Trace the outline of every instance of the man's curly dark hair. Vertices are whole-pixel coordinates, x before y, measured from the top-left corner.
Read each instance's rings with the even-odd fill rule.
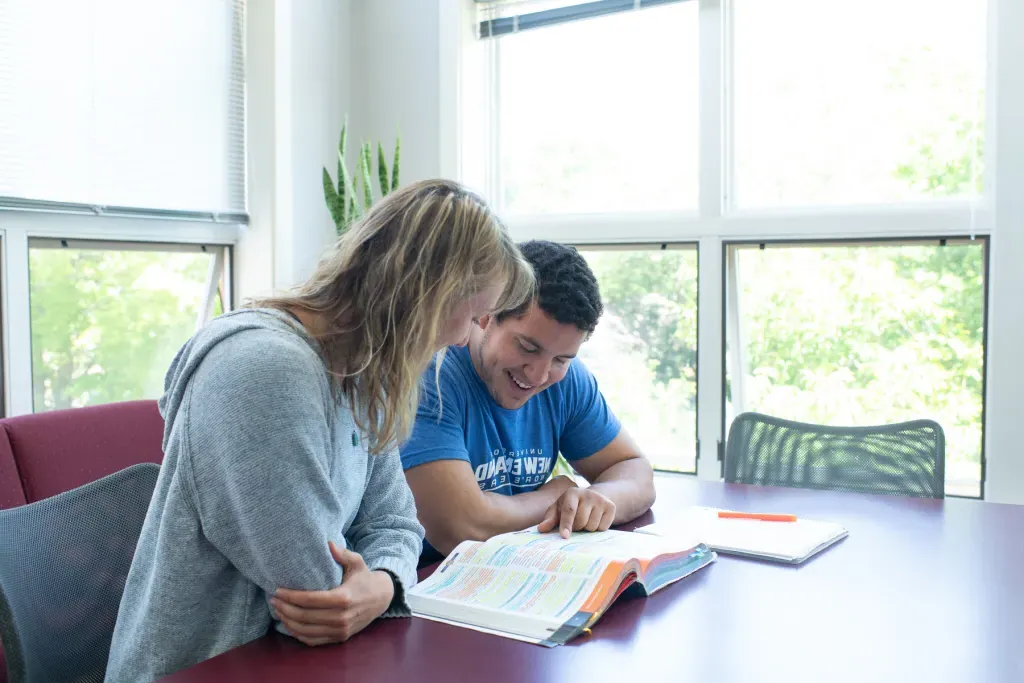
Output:
[[[543,240],[532,240],[519,245],[521,251],[534,268],[536,279],[536,295],[534,301],[528,301],[518,308],[496,314],[498,324],[510,317],[520,317],[526,313],[532,303],[536,302],[543,311],[559,323],[573,325],[590,335],[595,330],[603,309],[597,279],[584,258],[574,247]]]

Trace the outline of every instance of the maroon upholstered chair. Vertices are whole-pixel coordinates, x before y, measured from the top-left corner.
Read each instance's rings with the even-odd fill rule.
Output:
[[[0,424],[10,446],[15,468],[20,480],[25,502],[34,502],[78,487],[138,463],[149,462],[160,464],[162,460],[163,421],[154,401],[133,401],[35,414],[0,420]],[[0,471],[4,470],[2,447],[0,443]],[[4,499],[4,484],[0,484],[0,504]]]
[[[117,403],[22,416],[0,420],[0,509],[16,507],[71,490],[138,463],[161,463],[163,455],[161,448],[164,424],[154,400]],[[0,648],[0,683],[7,682],[5,658]]]
[[[0,428],[0,509],[23,506],[26,502],[11,448],[4,429]],[[7,679],[6,671],[6,662],[2,648],[0,648],[0,682],[6,683]]]
[[[0,509],[5,509],[26,504],[24,493],[19,473],[5,429],[0,428]]]

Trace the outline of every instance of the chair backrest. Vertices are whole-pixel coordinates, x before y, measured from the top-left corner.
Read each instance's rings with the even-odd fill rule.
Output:
[[[50,498],[0,512],[0,629],[11,683],[74,681],[84,683],[103,682],[111,639],[124,586],[159,471],[159,466],[144,462]]]
[[[0,510],[23,505],[27,502],[24,494],[21,479],[10,443],[5,429],[0,425]]]
[[[833,427],[790,421],[748,411],[736,417],[729,431],[725,459],[725,478],[728,482],[932,498],[944,498],[945,437],[941,425],[928,419],[887,425],[862,427]]]
[[[164,422],[158,410],[156,401],[144,400],[52,411],[0,420],[0,429],[6,433],[18,478],[23,488],[24,501],[30,503],[73,489],[138,463],[161,463]],[[0,446],[0,479],[5,471]]]

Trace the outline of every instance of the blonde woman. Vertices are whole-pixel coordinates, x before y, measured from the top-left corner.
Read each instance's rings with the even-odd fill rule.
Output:
[[[484,202],[454,183],[428,180],[388,195],[342,237],[293,295],[268,299],[210,322],[182,347],[169,369],[160,406],[165,422],[165,459],[127,582],[113,639],[106,681],[149,681],[259,637],[273,625],[311,645],[345,640],[379,616],[408,615],[404,594],[414,584],[423,535],[396,448],[409,434],[415,418],[420,378],[435,353],[450,345],[465,345],[474,321],[497,309],[513,308],[533,296],[533,271]],[[275,592],[295,598],[287,589],[328,597],[325,603],[299,610],[276,601]]]

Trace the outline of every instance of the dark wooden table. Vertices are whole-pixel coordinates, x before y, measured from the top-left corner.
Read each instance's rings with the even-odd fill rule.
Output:
[[[1024,507],[959,500],[933,501],[718,484],[682,477],[658,479],[658,503],[638,523],[672,520],[683,506],[697,504],[753,511],[786,512],[843,523],[850,537],[798,568],[723,556],[716,563],[654,596],[617,603],[594,628],[593,635],[550,649],[418,619],[380,621],[346,644],[311,649],[274,634],[164,679],[176,683],[277,681],[336,682],[581,681],[641,681],[648,676],[672,682],[811,682],[946,681],[962,683],[1024,682]]]

